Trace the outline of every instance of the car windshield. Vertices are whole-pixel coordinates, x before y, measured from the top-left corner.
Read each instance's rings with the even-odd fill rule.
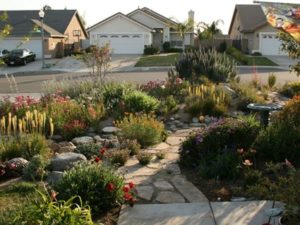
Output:
[[[23,54],[23,50],[12,50],[11,53],[11,55],[16,56],[22,56]]]

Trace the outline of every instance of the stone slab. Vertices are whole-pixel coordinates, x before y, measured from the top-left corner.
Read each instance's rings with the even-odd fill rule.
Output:
[[[211,205],[218,225],[233,225],[231,224],[240,225],[260,225],[268,222],[268,217],[265,213],[265,210],[272,208],[272,201],[248,201],[244,202],[212,202]],[[275,221],[271,220],[271,224],[278,225],[278,218],[275,218]]]
[[[156,201],[160,203],[184,203],[185,201],[185,200],[182,196],[175,192],[169,191],[161,191],[163,192],[159,192],[156,198]]]
[[[138,197],[145,200],[149,200],[147,201],[151,200],[154,192],[154,188],[151,186],[137,186],[136,188]]]
[[[181,137],[171,136],[169,136],[166,141],[166,143],[172,146],[180,145],[184,140],[186,138]]]
[[[153,184],[158,190],[163,191],[174,190],[174,187],[167,181],[163,180],[159,180],[153,183]]]
[[[208,203],[184,203],[180,204],[147,204],[135,205],[134,207],[124,206],[122,208],[118,222],[118,225],[214,225],[213,217],[211,213],[210,208]]]
[[[161,143],[160,143],[156,145],[149,148],[149,149],[158,150],[158,151],[161,150],[165,150],[169,148],[170,147],[167,143],[163,142]]]
[[[182,176],[175,176],[174,178],[173,176],[172,182],[173,184],[177,189],[188,201],[192,203],[199,202],[208,202],[208,200],[202,192],[196,188],[193,184],[188,181]]]

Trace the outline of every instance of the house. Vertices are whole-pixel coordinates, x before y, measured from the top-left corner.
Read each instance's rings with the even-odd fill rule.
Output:
[[[43,26],[44,30],[44,53],[46,58],[49,58],[63,56],[64,50],[75,46],[76,48],[80,47],[81,40],[87,39],[87,33],[79,17],[77,10],[46,10],[45,15],[43,20],[44,24]],[[38,10],[20,10],[18,11],[5,11],[7,13],[8,19],[5,21],[0,22],[0,29],[3,29],[5,24],[9,24],[12,28],[12,29],[9,35],[0,41],[0,49],[6,49],[10,50],[18,48],[27,48],[33,51],[37,56],[37,58],[41,58],[42,54],[41,25],[41,21]],[[0,11],[1,16],[4,12],[4,11]]]
[[[117,13],[103,20],[87,29],[90,37],[90,44],[95,45],[102,46],[109,42],[113,54],[142,54],[145,45],[152,45],[161,49],[164,42],[170,42],[171,47],[183,48],[183,45],[193,45],[194,41],[194,34],[193,30],[185,34],[184,43],[183,43],[182,39],[173,28],[178,23],[148,8],[144,7],[145,8],[139,8],[131,12],[126,15],[120,12]],[[189,13],[189,19],[194,20],[194,13],[191,9]]]
[[[229,30],[229,35],[231,39],[248,39],[248,53],[260,52],[264,55],[281,55],[286,54],[280,50],[281,42],[276,38],[278,30],[274,28],[268,24],[267,20],[262,8],[260,4],[254,4],[250,5],[236,5],[234,11]]]

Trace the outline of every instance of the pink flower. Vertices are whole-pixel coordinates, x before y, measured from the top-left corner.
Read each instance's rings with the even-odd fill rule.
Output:
[[[246,166],[252,166],[253,164],[250,160],[246,159],[247,160],[244,160],[243,164]]]
[[[0,176],[2,176],[7,172],[3,169],[1,170],[0,171]]]

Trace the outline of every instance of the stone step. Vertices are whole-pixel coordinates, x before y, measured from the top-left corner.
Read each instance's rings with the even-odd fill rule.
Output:
[[[164,204],[153,204],[135,205],[134,207],[124,206],[122,208],[118,222],[118,225],[260,225],[268,222],[268,217],[264,211],[272,208],[272,201],[246,201],[244,202],[211,202],[211,208],[208,202],[196,203],[186,203]],[[278,218],[276,217],[271,220],[271,224],[278,225]]]
[[[157,204],[135,205],[134,207],[124,206],[121,211],[118,223],[118,225],[196,225],[200,224],[207,225],[215,225],[211,211],[208,203],[178,203],[174,204]]]

